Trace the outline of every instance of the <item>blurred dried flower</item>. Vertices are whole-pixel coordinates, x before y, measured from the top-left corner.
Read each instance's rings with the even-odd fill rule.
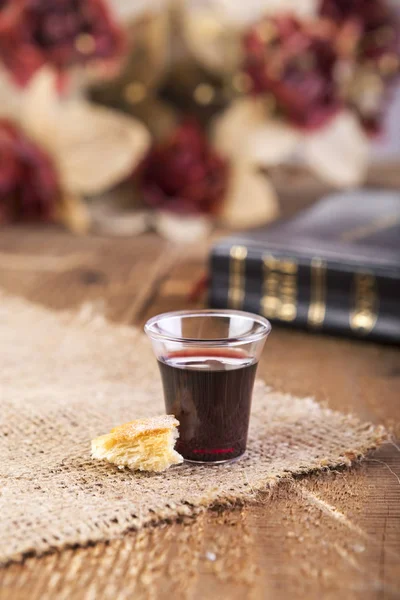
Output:
[[[335,22],[339,27],[343,27],[347,24],[351,23],[360,30],[360,36],[357,51],[357,58],[362,67],[375,68],[380,76],[387,81],[400,73],[400,19],[398,11],[386,0],[349,0],[345,3],[341,0],[323,0],[321,7],[321,14]]]
[[[45,63],[49,63],[61,72],[75,65],[84,65],[93,61],[115,61],[121,54],[123,47],[123,38],[121,30],[113,20],[103,0],[32,0],[8,0],[2,10],[0,16],[0,58],[20,85],[26,85],[34,73]]]
[[[278,111],[293,125],[301,128],[312,129],[322,126],[341,109],[343,105],[337,80],[337,75],[344,59],[339,55],[334,36],[336,29],[325,20],[309,22],[284,16],[266,19],[253,26],[244,36],[244,72],[248,75],[250,83],[250,92],[256,95],[270,93],[273,97]]]
[[[320,8],[320,14],[329,18],[337,22],[342,21],[346,19],[353,18],[364,21],[370,24],[380,22],[386,17],[389,7],[386,0],[322,0]]]
[[[322,16],[332,20],[339,25],[351,21],[357,25],[362,33],[358,50],[361,59],[378,60],[383,56],[392,53],[399,54],[399,21],[393,6],[386,0],[322,0],[320,12]]]
[[[13,130],[22,132],[30,141],[31,146],[20,143],[16,147],[21,153],[16,155],[18,160],[14,159],[15,141],[7,127],[0,146],[0,170],[3,162],[5,166],[0,188],[4,193],[0,201],[3,220],[11,219],[9,207],[19,207],[18,196],[7,195],[14,172],[21,181],[15,183],[14,189],[19,191],[18,184],[24,192],[23,199],[36,191],[36,176],[43,185],[43,194],[48,188],[43,184],[53,179],[42,174],[40,161],[37,174],[27,169],[35,157],[49,156],[57,174],[56,178],[59,190],[50,217],[77,233],[85,233],[91,225],[91,216],[83,197],[104,193],[128,177],[132,170],[143,158],[149,146],[150,138],[148,131],[140,122],[118,112],[93,105],[81,98],[59,98],[56,87],[57,73],[46,65],[40,69],[22,92],[14,85],[3,85],[8,81],[2,81],[2,102],[0,106],[0,118],[7,123],[11,122]],[[45,217],[46,212],[39,202],[38,208],[32,201],[29,206],[35,205],[35,218]],[[24,204],[15,217],[27,219],[27,208]],[[24,185],[33,187],[25,194]],[[42,197],[42,187],[39,186],[39,201]],[[44,195],[45,200],[52,195]],[[14,151],[9,152],[10,144]],[[26,166],[22,159],[29,162]]]
[[[373,132],[380,129],[385,109],[390,96],[391,85],[394,79],[400,72],[400,22],[399,15],[392,4],[386,0],[322,0],[321,11],[322,16],[331,20],[341,29],[352,26],[359,29],[359,42],[356,49],[356,66],[353,76],[349,81],[344,96],[347,103],[357,114],[363,125],[368,131]]]
[[[367,166],[368,152],[368,140],[356,115],[348,109],[341,110],[325,125],[315,130],[302,131],[270,114],[264,102],[264,97],[260,95],[243,97],[235,100],[214,122],[212,128],[213,144],[221,154],[228,157],[233,165],[237,181],[233,189],[238,200],[234,203],[232,193],[230,205],[242,205],[242,219],[254,212],[253,199],[258,196],[267,200],[265,207],[274,207],[274,200],[270,182],[269,189],[261,193],[261,180],[254,175],[249,180],[250,169],[274,167],[300,156],[309,169],[319,177],[333,185],[343,187],[360,185],[364,179]],[[252,198],[252,209],[249,211],[242,201],[244,196]],[[263,188],[267,184],[264,178]]]
[[[28,221],[51,221],[55,216],[56,205],[60,198],[57,173],[50,159],[35,143],[30,140],[12,123],[2,120],[0,124],[0,223]]]
[[[182,21],[183,37],[189,51],[204,68],[216,74],[228,74],[237,69],[240,63],[240,40],[243,33],[247,28],[265,16],[271,17],[277,14],[289,14],[300,19],[312,18],[317,14],[320,0],[205,0],[185,0],[181,2],[182,10]]]
[[[228,163],[211,148],[206,137],[198,125],[193,122],[187,121],[179,126],[166,140],[153,146],[135,174],[140,192],[147,206],[185,214],[208,213],[215,213],[223,200],[227,188],[228,174]]]

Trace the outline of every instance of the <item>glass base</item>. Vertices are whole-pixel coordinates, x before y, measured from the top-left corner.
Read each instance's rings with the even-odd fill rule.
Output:
[[[240,455],[233,458],[223,459],[224,460],[209,461],[197,460],[183,458],[185,463],[193,464],[210,465],[210,466],[217,465],[233,463],[237,461],[242,458],[245,454],[245,452]]]

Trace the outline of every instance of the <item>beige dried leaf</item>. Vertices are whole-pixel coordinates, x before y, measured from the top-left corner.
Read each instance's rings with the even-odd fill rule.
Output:
[[[356,117],[350,111],[343,111],[327,126],[308,136],[304,140],[304,158],[309,168],[319,177],[336,186],[349,187],[361,184],[365,178],[368,161],[369,147],[368,139]]]
[[[57,94],[55,83],[55,74],[51,69],[44,67],[34,78],[25,95],[21,121],[28,134],[50,153],[58,167],[63,187],[72,193],[86,195],[99,194],[117,184],[128,175],[142,158],[150,143],[150,137],[148,131],[139,121],[115,111],[91,104],[82,99],[60,99]]]
[[[166,71],[170,60],[170,21],[168,11],[160,11],[148,14],[142,19],[131,25],[132,35],[133,53],[129,60],[130,71],[133,77],[145,83],[147,90],[155,88],[159,83]]]
[[[144,155],[148,148],[150,141],[150,137],[146,128],[140,123],[132,118],[107,109],[93,106],[85,102],[76,101],[63,109],[57,129],[57,152],[62,179],[69,190],[87,195],[92,195],[101,193],[115,185],[128,176]]]
[[[214,120],[211,129],[211,137],[213,145],[218,152],[232,159],[249,159],[251,150],[250,143],[252,134],[264,125],[267,117],[265,107],[261,99],[248,98],[244,98],[234,102],[230,107]]]
[[[248,141],[249,146],[248,153],[251,162],[259,166],[270,167],[278,165],[286,161],[296,149],[301,138],[301,134],[291,127],[277,120],[271,119],[253,130]]]
[[[56,153],[57,147],[57,124],[61,117],[64,102],[60,100],[57,90],[56,72],[50,66],[45,66],[39,70],[31,80],[23,94],[22,103],[22,108],[19,118],[21,125],[28,135],[49,152],[53,159],[58,163],[58,158]]]
[[[18,121],[21,110],[22,92],[17,88],[4,68],[0,66],[0,118],[10,119]]]
[[[219,73],[231,72],[239,66],[240,60],[240,39],[236,31],[221,19],[215,6],[210,5],[206,7],[204,6],[193,9],[188,9],[184,11],[182,18],[184,40],[191,54],[205,67],[212,71]]]
[[[279,214],[279,202],[275,191],[266,175],[256,170],[256,168],[244,163],[236,163],[233,168],[231,180],[226,199],[220,215],[221,224],[235,229],[248,228],[262,225],[276,219]]]
[[[268,0],[268,3],[263,0],[258,0],[259,3],[264,5],[263,15],[273,15],[277,14],[280,15],[284,13],[290,14],[299,18],[311,18],[316,16],[319,10],[320,0]],[[225,0],[223,1],[227,2],[230,0]]]
[[[235,0],[208,0],[206,4],[206,8],[200,8],[206,11],[225,28],[230,29],[234,29],[239,32],[268,15],[272,15],[286,13],[302,18],[315,16],[318,12],[320,0],[247,0],[243,1]],[[200,9],[192,9],[193,14],[198,14]],[[190,10],[190,1],[189,3],[189,12]]]
[[[91,226],[91,218],[87,206],[80,196],[67,192],[63,196],[60,203],[56,206],[56,221],[60,223],[73,232],[77,234],[83,234],[87,233]]]
[[[136,19],[148,13],[154,14],[167,9],[168,5],[168,0],[108,0],[110,7],[112,10],[115,17],[120,21],[129,21],[133,19]]]
[[[265,14],[268,4],[265,0],[248,0],[240,2],[241,1],[223,0],[212,0],[211,4],[214,6],[214,9],[217,16],[226,26],[235,27],[241,29],[260,19]]]
[[[152,214],[152,224],[154,229],[163,237],[170,241],[177,243],[184,243],[195,242],[206,238],[209,234],[212,228],[212,222],[208,217],[200,215],[190,216],[179,215],[163,211],[158,211]]]
[[[244,98],[237,101],[214,121],[211,134],[214,146],[221,154],[235,160],[239,160],[266,167],[278,165],[288,159],[295,149],[301,137],[294,129],[275,119],[269,117],[266,106],[262,98]]]

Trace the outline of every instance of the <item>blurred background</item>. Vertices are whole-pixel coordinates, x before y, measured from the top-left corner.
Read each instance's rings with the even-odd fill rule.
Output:
[[[122,236],[138,236],[149,230],[179,243],[207,236],[215,226],[225,231],[263,225],[310,203],[329,190],[371,185],[399,188],[400,142],[400,32],[398,3],[388,0],[215,0],[2,0],[0,13],[0,223],[3,228],[13,222],[55,223],[77,234],[98,233]]]

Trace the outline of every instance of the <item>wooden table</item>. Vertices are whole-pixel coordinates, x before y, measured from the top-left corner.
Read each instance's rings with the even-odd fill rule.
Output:
[[[256,502],[229,510],[206,512],[188,523],[173,523],[127,535],[122,539],[88,548],[71,549],[39,558],[28,558],[23,565],[12,565],[0,571],[1,598],[39,600],[59,598],[72,599],[174,598],[203,599],[290,598],[319,599],[340,598],[386,599],[400,597],[400,448],[389,444],[361,464],[351,469],[302,478],[282,486],[271,496],[261,494]],[[54,309],[76,308],[85,302],[95,303],[111,320],[142,326],[146,319],[157,312],[187,307],[187,294],[204,269],[207,252],[206,243],[179,249],[151,234],[130,240],[95,237],[77,238],[52,229],[31,230],[14,228],[2,231],[0,237],[0,286],[9,292]],[[298,395],[311,395],[335,409],[354,412],[362,418],[394,427],[400,422],[400,356],[397,348],[275,328],[266,347],[259,373],[272,387]]]

